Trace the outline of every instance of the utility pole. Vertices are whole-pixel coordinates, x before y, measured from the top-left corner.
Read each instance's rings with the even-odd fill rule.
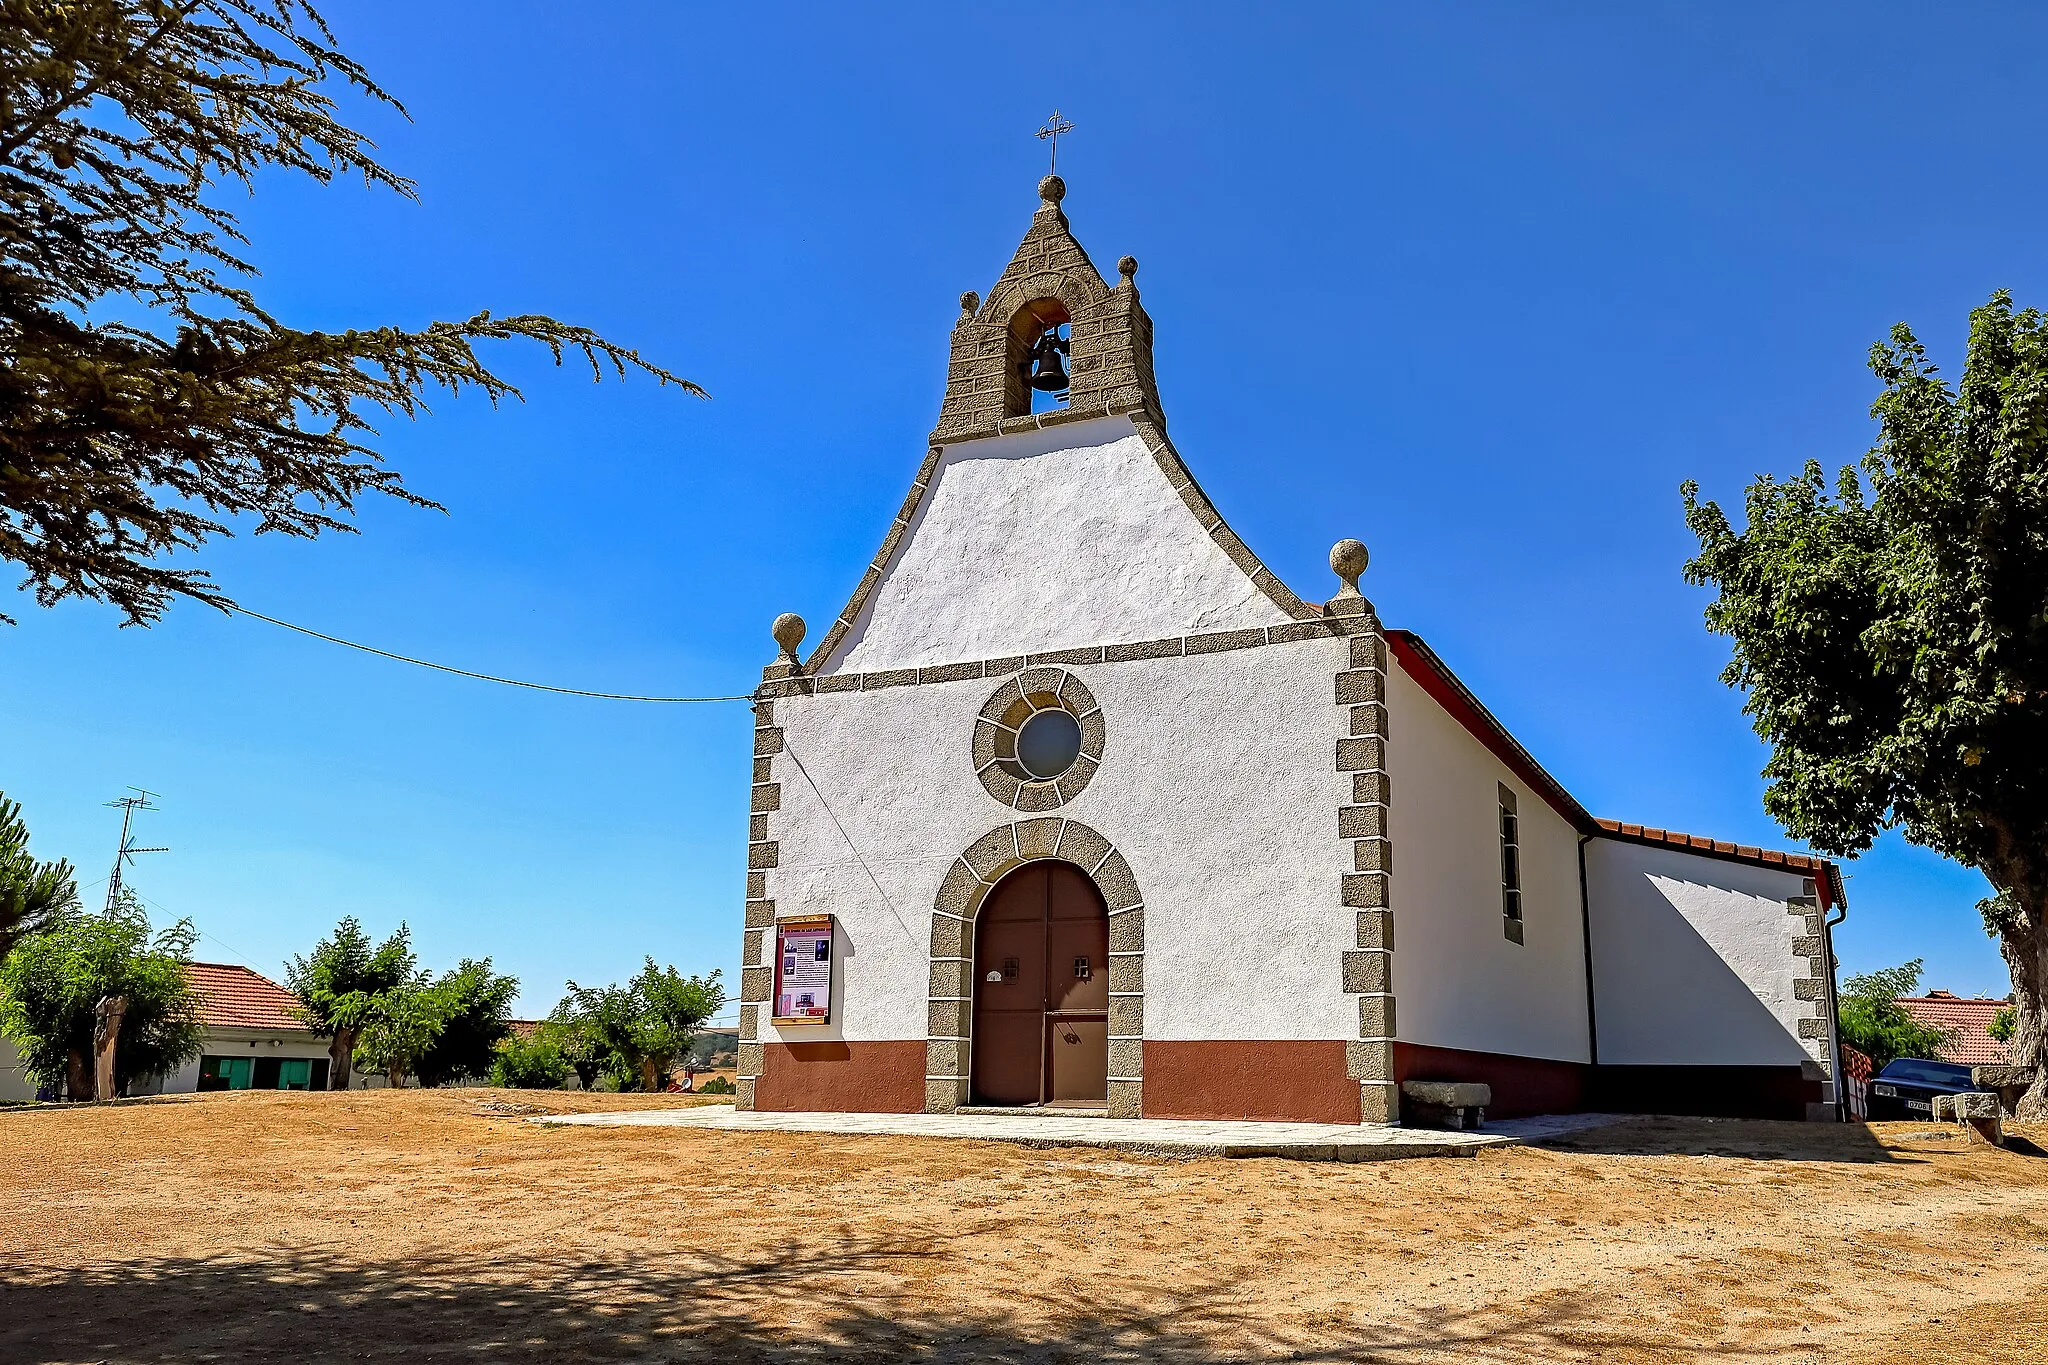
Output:
[[[140,854],[170,851],[168,847],[135,847],[131,841],[132,820],[136,810],[155,810],[149,799],[152,794],[141,788],[130,788],[140,795],[121,798],[106,805],[123,809],[123,820],[120,840],[109,881],[104,913],[111,915],[116,906],[121,888],[124,866]]]

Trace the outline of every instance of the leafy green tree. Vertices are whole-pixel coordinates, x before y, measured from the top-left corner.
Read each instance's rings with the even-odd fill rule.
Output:
[[[1787,482],[1764,476],[1748,489],[1744,530],[1685,484],[1686,516],[1701,550],[1685,567],[1689,581],[1717,589],[1706,623],[1734,641],[1725,681],[1748,692],[1745,709],[1770,749],[1764,807],[1792,834],[1833,855],[1855,855],[1886,828],[1982,871],[1996,893],[1979,905],[2011,971],[2015,992],[2014,1063],[2035,1072],[2017,1112],[2048,1117],[2048,789],[2042,755],[2048,755],[2048,326],[2036,310],[2016,311],[2003,291],[1974,311],[1961,382],[1951,390],[1903,323],[1870,356],[1883,390],[1873,406],[1879,438],[1860,466],[1841,469],[1831,488],[1817,460]]]
[[[561,1089],[572,1073],[572,1067],[563,1050],[557,1025],[544,1021],[531,1036],[510,1035],[500,1043],[489,1072],[489,1081],[493,1086],[533,1089]]]
[[[24,937],[0,967],[0,1029],[20,1050],[24,1073],[40,1086],[62,1086],[72,1099],[114,1098],[97,1094],[93,1067],[95,1012],[105,999],[126,1003],[115,1043],[114,1072],[116,1094],[127,1094],[131,1086],[167,1075],[200,1053],[203,1037],[197,996],[187,970],[197,935],[190,920],[181,920],[155,935],[133,894],[124,894],[108,914],[65,912],[42,930]]]
[[[73,869],[67,861],[39,861],[28,852],[28,831],[22,819],[19,804],[0,795],[0,961],[4,961],[15,943],[79,908]]]
[[[576,1075],[581,1089],[588,1091],[605,1072],[604,1056],[591,1020],[579,1007],[576,988],[570,982],[570,991],[551,1013],[546,1023],[565,1060]]]
[[[1903,965],[1847,978],[1839,987],[1839,1024],[1843,1042],[1867,1054],[1876,1070],[1898,1058],[1939,1058],[1941,1050],[1954,1040],[1953,1032],[1918,1021],[1898,1003],[1899,997],[1917,995],[1922,972],[1922,960],[1916,959]]]
[[[318,1036],[330,1038],[330,1089],[348,1090],[358,1035],[370,1019],[380,996],[416,981],[418,972],[407,926],[403,924],[382,944],[374,947],[355,916],[343,917],[332,935],[318,942],[309,955],[295,956],[285,969],[286,985],[300,1001],[302,1016]]]
[[[340,173],[414,198],[413,184],[376,162],[366,135],[337,120],[336,96],[404,111],[357,63],[339,51],[322,17],[304,0],[0,0],[0,395],[0,557],[23,566],[43,605],[76,596],[113,603],[135,624],[157,620],[175,593],[227,605],[204,572],[162,564],[249,517],[259,531],[306,537],[349,529],[357,497],[376,492],[429,508],[369,446],[375,413],[417,415],[427,391],[478,389],[494,402],[519,392],[482,364],[473,342],[520,337],[588,361],[594,377],[634,367],[695,394],[701,391],[591,331],[536,314],[437,322],[418,332],[388,326],[329,334],[287,328],[256,302],[246,240],[228,203],[283,171],[326,183]]]
[[[509,1022],[511,1006],[519,991],[518,979],[493,972],[490,960],[464,960],[435,984],[434,990],[440,994],[445,1017],[441,1030],[419,1060],[415,1069],[422,1086],[438,1086],[466,1078],[483,1078],[491,1071],[500,1045],[512,1032]]]
[[[357,1064],[383,1074],[392,1088],[400,1088],[408,1075],[416,1074],[422,1061],[446,1027],[451,1013],[451,998],[423,978],[380,993],[373,1000],[356,1037],[354,1060]]]
[[[1987,1033],[1995,1041],[2008,1044],[2016,1032],[2016,1010],[2009,1006],[1996,1012],[1987,1026]]]
[[[585,1021],[604,1070],[622,1090],[638,1089],[649,1093],[663,1090],[679,1059],[687,1052],[702,1025],[723,1007],[725,995],[719,970],[704,976],[683,977],[672,967],[659,967],[649,955],[641,972],[625,985],[588,989],[568,983],[572,1013]]]

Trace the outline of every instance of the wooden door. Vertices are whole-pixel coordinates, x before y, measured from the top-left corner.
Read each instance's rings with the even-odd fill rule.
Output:
[[[983,905],[976,932],[972,1086],[976,1102],[1013,1105],[1061,1101],[1102,1101],[1107,1094],[1107,912],[1099,892],[1081,871],[1065,863],[1041,862],[1020,868],[997,886]]]

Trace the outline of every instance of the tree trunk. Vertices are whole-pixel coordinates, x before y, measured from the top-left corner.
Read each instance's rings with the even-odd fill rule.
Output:
[[[66,1082],[66,1098],[72,1101],[90,1101],[94,1099],[93,1071],[87,1064],[86,1054],[73,1047],[67,1051]]]
[[[403,1088],[404,1079],[407,1073],[404,1067],[399,1065],[394,1065],[387,1071],[387,1081],[390,1088],[395,1089]]]
[[[127,1004],[125,997],[110,996],[102,999],[95,1009],[94,1042],[94,1088],[96,1100],[109,1100],[117,1096],[115,1061],[119,1035]]]
[[[2011,1064],[2034,1073],[2032,1081],[2015,1106],[2015,1117],[2032,1120],[2048,1119],[2048,1048],[2044,1048],[2044,1025],[2048,1025],[2048,897],[2041,890],[2045,878],[2022,876],[2013,878],[2009,889],[2001,888],[2008,903],[1998,925],[2001,951],[2011,972],[2015,1005],[2015,1031],[2010,1042]]]
[[[331,1063],[329,1089],[344,1091],[350,1088],[353,1049],[355,1030],[346,1028],[336,1028],[329,1048]]]

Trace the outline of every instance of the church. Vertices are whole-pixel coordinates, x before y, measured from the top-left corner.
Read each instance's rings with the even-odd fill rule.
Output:
[[[1024,240],[985,298],[963,294],[938,421],[895,520],[839,616],[804,656],[805,622],[780,616],[756,714],[741,983],[740,1109],[944,1113],[980,1107],[1144,1117],[1398,1124],[1408,1082],[1484,1082],[1493,1116],[1596,1110],[1832,1120],[1837,1116],[1832,925],[1846,912],[1840,875],[1831,862],[1596,818],[1554,780],[1415,632],[1385,626],[1359,587],[1366,547],[1339,541],[1325,600],[1297,597],[1223,521],[1169,438],[1132,256],[1106,280],[1071,232],[1060,177],[1047,175]]]

